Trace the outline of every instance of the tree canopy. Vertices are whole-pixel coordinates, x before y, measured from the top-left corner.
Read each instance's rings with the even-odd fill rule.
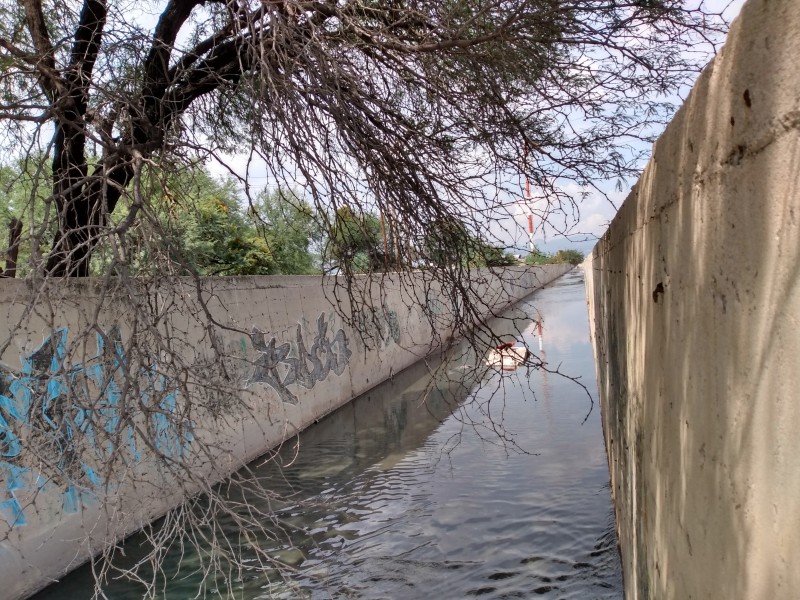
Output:
[[[345,206],[338,209],[333,216],[330,234],[327,240],[325,253],[326,259],[332,263],[331,267],[350,272],[367,272],[375,270],[380,270],[384,267],[387,256],[383,246],[383,237],[384,229],[379,218],[370,213],[356,214],[349,207]]]
[[[564,3],[551,0],[403,0],[390,2],[305,0],[162,0],[146,3],[97,0],[5,0],[0,5],[0,120],[4,121],[3,144],[26,156],[36,156],[39,183],[48,188],[43,201],[58,226],[30,255],[36,269],[49,276],[89,275],[92,252],[105,238],[123,238],[148,207],[138,187],[144,172],[152,169],[165,173],[195,161],[242,150],[264,162],[267,179],[286,189],[299,189],[317,205],[363,212],[366,204],[395,221],[388,226],[413,238],[423,236],[428,223],[472,210],[487,214],[500,203],[498,189],[516,192],[518,172],[529,176],[553,211],[573,202],[558,183],[568,178],[586,186],[598,178],[631,174],[636,165],[622,148],[670,113],[659,95],[681,85],[703,59],[686,52],[722,28],[701,9],[689,9],[676,0],[623,3],[595,0]],[[125,208],[130,218],[113,226],[110,216]],[[112,270],[127,257],[114,255],[106,264]]]
[[[142,195],[146,198],[151,213],[133,224],[124,239],[125,245],[115,250],[125,258],[128,271],[139,277],[160,268],[158,253],[153,261],[153,252],[160,248],[168,254],[178,274],[225,275],[315,274],[320,272],[318,259],[310,246],[322,236],[314,209],[291,192],[280,190],[260,192],[248,203],[232,179],[218,181],[201,165],[194,165],[166,175],[152,169],[141,183]],[[0,231],[7,232],[12,222],[28,221],[33,227],[55,232],[56,220],[52,214],[46,222],[43,188],[35,184],[27,162],[0,167],[0,192],[5,200],[0,205]],[[100,243],[90,264],[90,275],[101,276],[106,272],[114,251],[108,244]],[[24,276],[30,268],[30,245],[24,243],[19,250],[20,273]],[[117,226],[128,218],[130,210],[123,206],[109,221]],[[35,206],[35,212],[25,211],[28,206]],[[32,193],[37,201],[31,203]]]

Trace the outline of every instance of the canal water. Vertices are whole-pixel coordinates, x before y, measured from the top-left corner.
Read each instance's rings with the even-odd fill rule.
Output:
[[[466,345],[433,363],[419,363],[308,429],[270,461],[258,460],[250,467],[274,498],[252,497],[251,504],[276,515],[253,540],[260,552],[244,551],[245,560],[257,561],[262,551],[284,568],[210,577],[202,588],[196,552],[174,549],[165,554],[157,597],[173,599],[204,598],[426,598],[622,598],[622,585],[599,414],[586,310],[582,270],[576,269],[513,307],[494,326],[510,340],[522,341],[546,360],[550,371],[523,367],[506,371],[486,367],[485,358]],[[91,598],[95,590],[91,570],[87,565],[36,596],[36,600]],[[129,581],[113,580],[103,587],[106,597],[116,600],[142,598],[145,589]],[[142,534],[125,541],[123,563],[134,564],[147,542]],[[231,533],[233,543],[244,538]]]

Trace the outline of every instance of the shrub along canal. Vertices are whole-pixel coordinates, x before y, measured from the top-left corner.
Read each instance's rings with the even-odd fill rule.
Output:
[[[509,372],[486,368],[484,359],[463,345],[442,362],[417,364],[321,421],[284,446],[273,461],[258,460],[250,467],[277,499],[250,498],[252,504],[278,517],[255,542],[285,569],[283,579],[275,571],[222,574],[209,578],[199,597],[233,597],[247,599],[276,598],[622,598],[622,585],[598,406],[592,406],[585,388],[556,373],[522,367]],[[579,380],[596,397],[594,366],[589,339],[582,270],[575,270],[511,308],[495,326],[539,352],[551,367]],[[202,578],[198,553],[173,547],[165,556],[157,596],[173,599],[195,598]],[[91,569],[87,565],[36,596],[37,600],[91,598],[94,587]],[[108,599],[142,598],[144,587],[129,581],[110,581],[103,589]],[[140,534],[125,541],[123,563],[134,564],[147,540]]]

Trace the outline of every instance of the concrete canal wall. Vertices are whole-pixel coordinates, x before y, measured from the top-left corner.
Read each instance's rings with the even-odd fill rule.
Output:
[[[705,70],[682,108],[654,147],[650,163],[585,265],[603,420],[628,600],[724,598],[759,599],[796,598],[800,589],[800,391],[800,69],[800,2],[789,0],[749,0],[733,26],[723,51]]]
[[[168,289],[102,289],[103,281],[57,282],[45,293],[23,281],[0,280],[0,584],[3,599],[23,598],[50,583],[124,535],[154,520],[190,494],[200,491],[387,378],[441,347],[449,338],[458,307],[424,271],[410,277],[359,278],[353,293],[369,300],[374,309],[351,308],[339,278],[263,277],[181,280]],[[569,264],[531,268],[509,268],[497,275],[487,271],[472,272],[472,284],[485,316],[496,313],[571,269]],[[123,388],[133,382],[139,386],[133,394]],[[340,314],[332,309],[331,300],[339,299]],[[347,323],[352,317],[363,324],[356,329]]]

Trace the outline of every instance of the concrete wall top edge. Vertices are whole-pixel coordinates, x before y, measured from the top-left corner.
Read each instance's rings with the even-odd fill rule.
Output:
[[[229,289],[314,288],[335,286],[345,281],[345,276],[317,275],[253,275],[251,276],[219,276],[194,278],[190,276],[172,277],[165,281],[183,285],[188,289],[199,284],[204,290],[206,286],[212,286],[216,289]],[[116,279],[106,282],[103,278],[93,278],[35,280],[20,278],[0,278],[0,301],[19,296],[36,286],[56,292],[77,290],[98,294],[104,289],[111,291],[115,290]],[[433,270],[415,269],[406,271],[366,274],[354,274],[353,281],[379,283],[386,281],[409,280],[421,277],[436,281],[443,280]],[[482,268],[470,270],[473,282],[479,282],[481,278],[499,276],[507,272],[517,273],[541,271],[541,266],[530,266],[521,265],[498,268]],[[158,280],[130,278],[131,283],[155,287],[159,284]]]

